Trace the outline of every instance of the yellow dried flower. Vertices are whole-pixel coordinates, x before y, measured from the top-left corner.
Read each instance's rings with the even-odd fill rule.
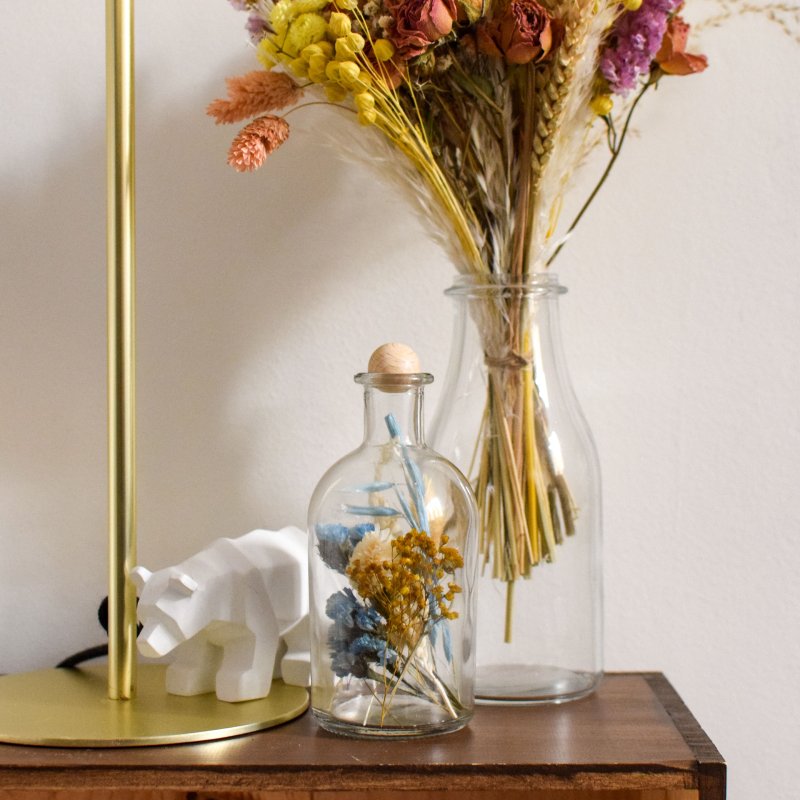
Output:
[[[339,71],[341,66],[340,62],[334,61],[330,61],[326,67],[326,75],[330,81],[339,82]]]
[[[332,81],[325,84],[324,88],[327,99],[333,103],[338,103],[342,101],[347,97],[348,93],[346,89],[335,82]]]
[[[289,56],[296,57],[304,48],[325,38],[327,24],[323,16],[316,13],[305,13],[300,15],[291,23],[284,40],[282,49]]]
[[[302,14],[319,12],[323,10],[328,4],[327,0],[279,0],[273,7],[270,13],[269,21],[272,28],[279,37],[286,33],[291,22]]]
[[[373,52],[376,59],[381,62],[389,61],[395,55],[395,46],[387,39],[379,39],[373,43]]]
[[[301,78],[308,78],[308,62],[302,58],[296,58],[290,62],[288,66],[296,77]]]
[[[360,73],[360,68],[355,62],[351,61],[339,62],[339,80],[346,88],[352,88],[357,85]]]
[[[605,116],[609,114],[613,107],[613,100],[609,94],[602,94],[595,97],[591,102],[590,106],[592,111],[599,116]]]
[[[288,28],[289,23],[294,16],[291,11],[292,0],[279,0],[273,7],[270,13],[269,21],[270,25],[277,35],[281,35],[285,33]]]
[[[452,601],[461,588],[449,582],[446,593],[436,576],[439,572],[452,574],[463,565],[463,560],[455,548],[437,545],[427,533],[413,530],[391,541],[392,559],[379,561],[381,556],[375,555],[368,558],[357,558],[354,550],[347,573],[356,591],[385,618],[388,642],[399,652],[410,652],[430,625],[441,619],[455,619],[458,615],[452,609]],[[358,115],[360,119],[376,113],[373,109]]]
[[[365,90],[372,86],[372,79],[371,75],[367,72],[362,70],[359,75],[359,86],[363,87],[363,90]]]
[[[329,60],[323,53],[315,53],[309,58],[308,73],[309,79],[316,83],[321,83],[327,80],[326,69]]]
[[[626,10],[632,12],[638,10],[642,4],[642,0],[623,0],[622,4]]]
[[[370,93],[365,91],[356,95],[355,98],[355,104],[358,111],[362,113],[373,110],[375,105],[374,97]]]
[[[332,36],[334,40],[338,38],[347,36],[351,31],[351,20],[348,15],[340,12],[332,12],[328,24],[328,33]]]
[[[356,51],[348,44],[346,37],[341,37],[336,40],[335,45],[335,50],[336,58],[342,61],[353,61],[356,57]]]
[[[360,34],[353,32],[351,32],[346,35],[345,39],[348,45],[353,51],[358,52],[362,51],[366,44],[364,37]]]
[[[356,9],[358,6],[358,0],[335,0],[335,4],[340,8],[351,11]]]
[[[324,55],[319,43],[315,43],[309,45],[302,49],[299,55],[308,63],[313,55]]]
[[[271,37],[265,37],[259,43],[256,50],[256,56],[260,63],[268,70],[272,69],[278,62],[278,57],[279,49]]]
[[[320,69],[315,69],[310,66],[308,72],[308,78],[312,83],[319,84],[324,83],[328,80],[324,68]]]

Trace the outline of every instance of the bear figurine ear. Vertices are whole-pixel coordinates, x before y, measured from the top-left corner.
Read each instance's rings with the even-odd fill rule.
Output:
[[[153,573],[143,566],[135,566],[130,573],[130,578],[139,592],[141,592]]]
[[[180,594],[188,597],[196,591],[198,587],[198,583],[186,573],[175,571],[169,576],[169,587]]]

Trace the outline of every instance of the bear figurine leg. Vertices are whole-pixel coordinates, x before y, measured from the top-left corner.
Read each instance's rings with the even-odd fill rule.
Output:
[[[166,688],[168,693],[177,695],[191,696],[215,691],[215,678],[222,656],[222,651],[208,641],[204,634],[200,633],[192,639],[181,644],[175,651],[175,660],[166,670]]]
[[[267,696],[271,687],[276,656],[280,639],[277,619],[269,606],[261,604],[259,616],[248,615],[254,631],[242,625],[220,623],[212,633],[211,641],[223,647],[223,660],[216,677],[216,692],[218,699],[230,702],[238,702]]]

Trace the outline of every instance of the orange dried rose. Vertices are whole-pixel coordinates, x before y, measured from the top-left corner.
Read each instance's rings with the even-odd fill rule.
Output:
[[[685,53],[690,27],[681,17],[676,15],[669,20],[667,30],[662,41],[662,45],[655,57],[656,62],[664,73],[672,75],[688,75],[704,71],[708,65],[708,58],[704,55]]]
[[[480,51],[487,55],[504,58],[510,64],[538,63],[546,59],[551,52],[560,44],[563,33],[561,24],[550,15],[548,11],[535,0],[512,0],[497,11],[492,18],[483,22],[477,26],[477,40]]]

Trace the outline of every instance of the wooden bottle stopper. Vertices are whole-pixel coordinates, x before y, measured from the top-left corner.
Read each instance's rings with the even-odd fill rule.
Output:
[[[413,349],[403,343],[386,343],[377,348],[372,354],[369,360],[368,367],[368,373],[380,373],[390,375],[415,374],[421,372],[419,358]]]

